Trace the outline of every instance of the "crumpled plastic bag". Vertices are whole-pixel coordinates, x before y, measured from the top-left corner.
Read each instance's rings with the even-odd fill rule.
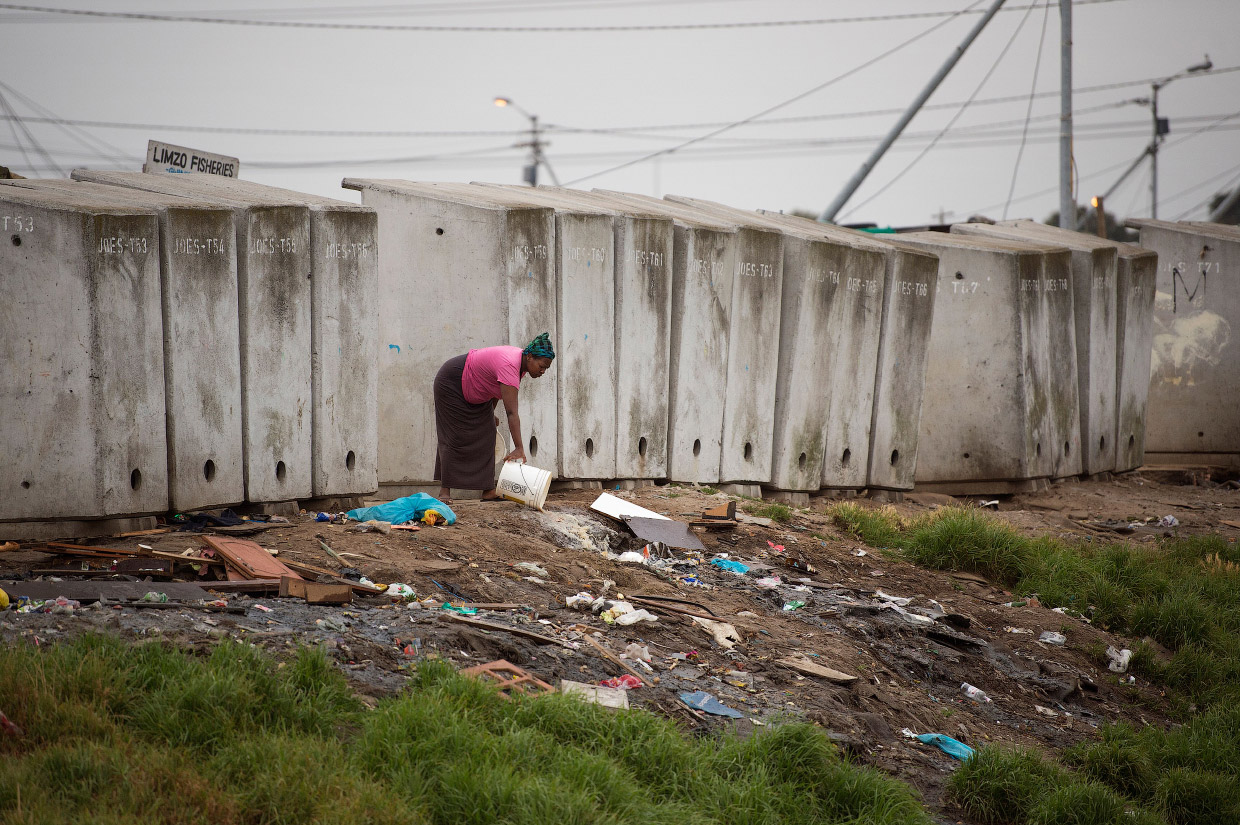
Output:
[[[615,618],[615,623],[622,626],[628,626],[645,621],[653,623],[658,621],[658,617],[644,609],[640,609],[625,613]]]
[[[444,517],[446,524],[451,525],[456,522],[456,515],[448,506],[426,493],[418,493],[413,495],[401,498],[375,506],[351,510],[345,515],[352,520],[362,522],[374,520],[385,521],[394,525],[421,520],[429,509]]]
[[[975,752],[972,748],[945,734],[935,733],[914,734],[910,729],[906,728],[901,731],[906,737],[914,738],[926,744],[931,744],[936,746],[945,753],[954,758],[963,761],[973,756]]]
[[[616,688],[628,690],[643,687],[644,683],[636,677],[630,674],[624,674],[624,675],[599,681],[599,685],[603,687]]]
[[[1112,672],[1123,673],[1127,671],[1132,655],[1132,651],[1126,648],[1121,650],[1109,645],[1106,651],[1109,661],[1108,667]]]

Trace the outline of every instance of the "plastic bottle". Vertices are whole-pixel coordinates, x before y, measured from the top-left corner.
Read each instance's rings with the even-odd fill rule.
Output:
[[[984,691],[966,682],[961,685],[962,690],[969,698],[982,703],[989,703],[992,701]]]

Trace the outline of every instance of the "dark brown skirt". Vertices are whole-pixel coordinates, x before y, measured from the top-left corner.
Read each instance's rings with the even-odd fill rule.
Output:
[[[449,489],[489,490],[495,487],[495,457],[496,427],[494,420],[495,400],[472,405],[463,396],[462,375],[467,355],[460,355],[445,362],[436,375],[433,389],[438,444],[433,478]]]

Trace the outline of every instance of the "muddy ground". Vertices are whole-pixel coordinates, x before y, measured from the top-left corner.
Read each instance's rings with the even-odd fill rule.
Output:
[[[972,746],[1009,741],[1057,751],[1094,736],[1102,722],[1168,725],[1165,697],[1145,681],[1109,672],[1100,651],[1137,640],[1112,636],[1075,617],[1032,604],[1009,606],[1014,595],[979,577],[923,570],[850,538],[825,513],[838,500],[817,496],[787,524],[741,524],[732,530],[696,530],[706,553],[676,551],[662,568],[621,562],[608,557],[644,545],[620,525],[589,510],[599,491],[554,492],[543,514],[513,503],[455,502],[458,524],[403,533],[356,533],[306,514],[249,536],[284,559],[330,569],[340,565],[320,547],[320,538],[374,583],[407,583],[426,604],[368,595],[337,608],[268,596],[229,595],[230,614],[194,608],[85,607],[71,614],[0,612],[0,639],[50,642],[89,630],[104,630],[136,639],[159,637],[198,647],[228,636],[280,651],[304,644],[325,646],[364,698],[400,691],[421,656],[437,656],[463,667],[505,658],[553,685],[564,679],[592,683],[627,672],[586,641],[586,634],[617,657],[631,642],[648,646],[652,671],[626,659],[647,684],[628,693],[630,701],[698,732],[729,724],[745,730],[783,718],[809,719],[857,757],[919,788],[930,809],[940,808],[944,780],[956,764],[944,752],[903,736],[901,730],[944,733]],[[1146,470],[1107,480],[1058,483],[1039,493],[998,499],[986,507],[1027,534],[1110,542],[1154,543],[1160,536],[1211,533],[1240,538],[1240,492],[1201,470]],[[659,621],[623,627],[564,603],[582,591],[609,598],[666,597],[681,609],[731,623],[741,640],[729,650],[689,615],[642,603]],[[669,517],[687,520],[731,499],[696,488],[670,485],[613,493]],[[89,540],[91,545],[135,549],[139,543],[174,554],[202,545],[198,534],[176,531],[138,537]],[[0,579],[23,578],[59,560],[32,544],[0,554]],[[955,502],[980,506],[984,500],[912,493],[890,505],[855,498],[863,506],[890,506],[909,518]],[[738,721],[688,710],[677,697],[702,689],[746,716]],[[467,624],[436,606],[445,601],[515,605],[506,609],[481,609],[471,618],[525,633]],[[799,672],[777,660],[799,656],[857,679],[847,685]],[[724,554],[753,568],[740,576],[708,563]],[[986,692],[990,702],[973,701],[961,691],[966,681]],[[1067,637],[1062,645],[1039,641],[1047,630]],[[812,565],[812,575],[788,566],[790,557]],[[523,561],[541,566],[545,576],[514,568]],[[899,613],[886,596],[911,599]],[[781,584],[762,588],[756,580],[775,575]],[[1173,515],[1179,526],[1159,526],[1162,517]],[[762,504],[740,499],[741,513]]]

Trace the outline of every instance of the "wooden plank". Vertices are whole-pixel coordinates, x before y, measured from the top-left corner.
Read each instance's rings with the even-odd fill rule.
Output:
[[[449,618],[460,623],[489,630],[509,633],[538,641],[545,644],[556,644],[571,650],[572,646],[561,640],[531,631],[510,627],[495,623],[464,617],[449,611],[440,611],[437,615],[441,618]]]
[[[116,573],[136,575],[171,576],[174,572],[174,564],[171,560],[163,559],[137,558],[126,558],[118,561],[115,568]]]
[[[142,555],[141,551],[80,545],[56,542],[48,542],[45,546],[52,549],[48,552],[72,555],[83,555],[97,557],[115,558],[119,556],[133,557]]]
[[[134,531],[121,533],[114,536],[116,538],[127,538],[161,534],[171,532],[173,528],[169,527],[158,528]]]
[[[186,601],[212,598],[199,584],[187,583],[167,583],[100,581],[63,581],[59,582],[41,581],[1,581],[0,586],[13,600],[25,596],[35,600],[54,599],[61,596],[82,602],[97,602],[101,596],[113,600],[138,600],[148,592],[165,593],[170,599]]]
[[[175,562],[222,567],[226,566],[225,562],[221,559],[189,556],[185,556],[175,553],[164,551],[152,550],[146,552],[143,556],[163,559],[167,559]]]
[[[359,593],[373,595],[381,594],[385,592],[384,588],[372,587],[340,577],[334,572],[302,563],[285,560],[286,566],[300,573],[304,573],[311,576],[329,576],[335,583],[348,583],[353,591]]]
[[[847,685],[857,681],[858,677],[847,674],[815,663],[807,659],[787,657],[776,660],[778,664],[784,665],[804,674],[823,678],[836,684]]]
[[[279,581],[279,590],[278,595],[283,598],[305,598],[305,580],[288,576],[282,576]]]
[[[590,633],[583,633],[582,638],[608,660],[622,668],[635,677],[645,685],[647,678],[630,666],[617,656],[594,639]]]
[[[736,501],[730,501],[712,508],[704,509],[701,515],[702,519],[713,520],[722,520],[735,522],[736,516]]]
[[[307,581],[303,583],[306,603],[313,605],[340,605],[352,603],[352,589],[348,583],[323,583]]]
[[[240,581],[221,581],[205,582],[202,586],[210,590],[223,593],[276,593],[279,588],[279,579],[247,579]]]
[[[300,576],[253,541],[229,537],[205,535],[201,538],[243,576],[250,579],[267,578],[278,579],[282,576],[288,575],[300,578]]]

